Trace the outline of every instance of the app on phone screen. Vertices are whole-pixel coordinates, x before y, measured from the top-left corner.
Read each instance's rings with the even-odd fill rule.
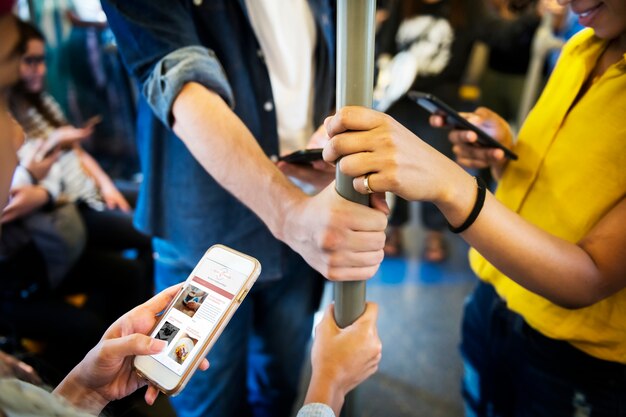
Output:
[[[162,325],[156,328],[151,336],[157,339],[167,341],[167,347],[163,352],[152,356],[158,361],[178,375],[182,375],[189,363],[188,358],[193,357],[202,346],[230,305],[235,297],[239,294],[246,279],[245,275],[227,267],[211,259],[204,258],[194,271],[192,279],[187,281],[182,291],[162,320]]]

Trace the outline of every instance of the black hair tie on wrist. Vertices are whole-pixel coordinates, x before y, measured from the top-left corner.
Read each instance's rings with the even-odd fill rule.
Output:
[[[481,211],[484,204],[485,199],[486,195],[486,185],[483,180],[478,177],[474,177],[476,181],[477,187],[477,196],[472,210],[466,220],[458,227],[454,227],[448,223],[449,230],[453,233],[457,234],[463,232],[467,229],[474,223]]]

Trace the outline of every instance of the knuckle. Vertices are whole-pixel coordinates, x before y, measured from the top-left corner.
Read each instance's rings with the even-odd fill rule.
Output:
[[[334,118],[336,123],[340,125],[343,125],[347,119],[349,115],[349,110],[347,107],[343,107],[337,111]]]
[[[338,281],[343,279],[344,278],[344,274],[342,274],[340,270],[336,268],[329,268],[326,275],[325,274],[326,278],[332,281]]]
[[[339,244],[339,239],[336,233],[332,232],[327,232],[325,233],[324,233],[321,240],[320,245],[323,250],[330,251],[336,250]]]
[[[363,278],[368,279],[372,278],[376,273],[378,271],[379,267],[380,264],[376,264],[378,265],[368,267],[363,269]]]

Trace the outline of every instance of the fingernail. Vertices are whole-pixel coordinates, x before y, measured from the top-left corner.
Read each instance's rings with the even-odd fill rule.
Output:
[[[155,353],[162,352],[165,348],[167,344],[167,342],[163,340],[152,339],[150,346],[150,350]]]

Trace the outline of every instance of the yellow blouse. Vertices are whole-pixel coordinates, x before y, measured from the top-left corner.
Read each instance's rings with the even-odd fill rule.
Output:
[[[539,100],[520,131],[516,151],[519,155],[519,161],[509,163],[496,194],[501,202],[530,222],[554,235],[575,243],[583,238],[596,223],[626,195],[626,53],[621,61],[609,67],[602,76],[595,80],[584,95],[577,100],[577,96],[606,46],[606,42],[595,37],[590,29],[578,34],[567,43],[556,68]],[[523,316],[529,325],[548,337],[567,341],[579,349],[595,357],[626,364],[626,289],[590,307],[574,310],[564,309],[523,288],[508,278],[488,262],[476,250],[470,250],[470,261],[472,268],[481,279],[494,285],[499,295],[506,300],[509,308]]]

